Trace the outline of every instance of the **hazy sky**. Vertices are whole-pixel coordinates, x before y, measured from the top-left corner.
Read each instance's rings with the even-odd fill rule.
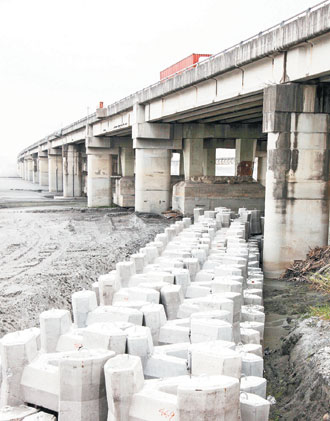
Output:
[[[159,71],[193,53],[216,53],[318,3],[313,0],[125,0],[0,0],[0,156],[7,156],[14,159],[20,150],[65,125],[85,116],[88,108],[93,113],[100,100],[107,105],[159,80]]]

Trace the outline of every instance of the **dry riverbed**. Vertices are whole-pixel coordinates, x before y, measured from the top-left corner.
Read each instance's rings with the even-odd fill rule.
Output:
[[[84,208],[64,208],[16,208],[0,210],[0,284],[1,288],[0,305],[0,336],[10,331],[30,327],[38,324],[39,313],[50,308],[65,308],[70,309],[72,292],[91,288],[92,283],[96,281],[99,275],[114,269],[116,262],[124,260],[154,238],[156,234],[162,231],[168,222],[160,217],[145,217],[136,215],[133,211],[122,211],[118,209],[105,209],[91,210]]]

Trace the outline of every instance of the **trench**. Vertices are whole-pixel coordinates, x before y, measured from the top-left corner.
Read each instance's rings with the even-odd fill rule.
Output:
[[[326,414],[330,412],[330,372],[326,373],[324,369],[319,370],[317,352],[330,346],[330,322],[322,321],[308,318],[309,307],[330,304],[330,296],[311,289],[308,285],[291,283],[284,281],[266,279],[264,285],[264,302],[266,318],[264,341],[264,361],[265,377],[267,381],[267,395],[273,396],[276,400],[276,404],[271,406],[270,421],[276,421],[280,420],[293,421],[303,420],[310,421],[326,420]],[[314,335],[306,347],[306,339],[310,338]]]

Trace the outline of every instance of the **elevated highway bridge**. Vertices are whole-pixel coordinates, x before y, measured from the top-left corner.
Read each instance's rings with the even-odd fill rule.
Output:
[[[303,258],[309,247],[328,244],[329,207],[328,199],[329,164],[328,153],[330,98],[330,1],[325,1],[306,11],[217,54],[182,72],[148,87],[75,122],[25,148],[18,156],[19,170],[22,177],[49,187],[49,192],[63,192],[64,197],[80,196],[87,190],[88,206],[110,206],[113,201],[122,206],[135,206],[136,211],[161,213],[171,206],[189,215],[195,206],[209,207],[227,205],[233,207],[252,206],[265,211],[264,269],[267,276],[275,277],[295,259]],[[215,176],[216,148],[236,148],[236,176],[230,180]],[[171,153],[180,153],[180,174],[171,175]],[[255,158],[258,157],[258,181],[251,180]],[[121,175],[114,179],[114,173]]]

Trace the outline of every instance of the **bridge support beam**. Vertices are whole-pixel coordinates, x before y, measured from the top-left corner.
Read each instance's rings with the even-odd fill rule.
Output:
[[[48,154],[48,176],[49,192],[63,192],[63,166],[62,153],[61,149],[49,149]]]
[[[24,158],[23,163],[23,179],[27,181],[28,179],[28,159],[26,158]]]
[[[263,152],[258,154],[258,163],[257,180],[261,185],[265,186],[266,185],[266,181],[267,163],[267,152]]]
[[[203,163],[203,175],[206,176],[215,176],[216,162],[216,148],[214,147],[207,147],[209,148],[204,148]]]
[[[42,186],[48,186],[48,157],[47,152],[39,152],[38,155],[39,176],[39,185]]]
[[[87,159],[88,173],[87,186],[88,207],[112,206],[112,182],[111,178],[112,172],[112,155],[102,148],[98,154],[96,150],[94,153],[88,152]]]
[[[134,175],[134,151],[133,147],[121,147],[120,150],[120,157],[121,173],[123,177],[133,177]]]
[[[204,141],[203,138],[194,138],[190,139],[186,137],[183,141],[184,168],[184,174],[187,181],[190,177],[197,176],[202,176],[203,174],[204,153],[203,144]]]
[[[140,148],[136,150],[136,168],[135,191],[135,210],[139,212],[158,213],[168,210],[170,205],[171,185],[171,177],[170,173],[171,163],[171,149],[152,148],[140,149]]]
[[[329,164],[328,159],[328,147],[329,115],[323,112],[322,105],[328,103],[317,97],[322,93],[316,86],[291,84],[274,86],[265,89],[264,98],[264,115],[263,128],[268,135],[265,217],[264,255],[263,259],[265,276],[273,278],[277,278],[295,259],[303,259],[311,247],[328,245],[329,212],[328,195]]]
[[[236,139],[236,154],[235,158],[236,176],[251,176],[251,178],[253,174],[254,160],[256,151],[256,147],[257,139]]]
[[[38,159],[36,156],[34,159],[34,156],[32,160],[33,164],[33,173],[32,177],[34,178],[32,180],[35,184],[39,183],[39,179],[38,164]]]
[[[82,174],[81,170],[82,165],[81,158],[81,153],[79,145],[72,144],[63,146],[62,150],[63,160],[63,197],[80,197],[82,194]]]
[[[30,156],[27,160],[27,170],[28,168],[27,175],[27,181],[33,182],[33,173],[34,167],[33,158],[31,157]]]

